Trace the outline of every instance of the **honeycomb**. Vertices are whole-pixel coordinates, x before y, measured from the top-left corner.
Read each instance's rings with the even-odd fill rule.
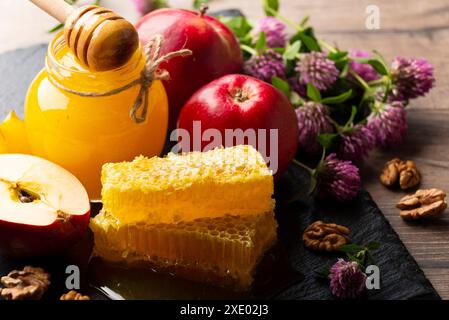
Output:
[[[174,273],[178,276],[197,281],[206,282],[221,286],[232,287],[238,290],[246,290],[250,287],[253,280],[253,271],[266,249],[272,245],[276,238],[276,231],[277,225],[272,211],[266,213],[237,216],[228,215],[212,218],[201,218],[191,221],[184,221],[174,224],[122,223],[111,214],[103,212],[92,219],[90,225],[95,237],[95,243],[94,250],[95,254],[110,262],[123,262],[129,264],[143,264],[162,272]]]
[[[174,223],[182,221],[190,221],[204,217],[218,217],[226,214],[239,215],[245,215],[271,211],[273,207],[273,177],[260,153],[248,144],[229,148],[219,148],[206,152],[193,152],[180,155],[170,154],[164,158],[154,157],[149,159],[142,156],[138,157],[132,162],[110,163],[104,165],[102,171],[102,193],[103,209],[108,212],[112,212],[117,219],[124,223],[134,223],[143,222],[147,224],[160,223]]]

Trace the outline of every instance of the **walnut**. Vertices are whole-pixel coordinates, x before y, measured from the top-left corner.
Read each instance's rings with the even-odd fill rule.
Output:
[[[324,221],[317,221],[312,224],[304,231],[303,236],[303,240],[306,247],[313,250],[322,251],[333,251],[338,250],[341,246],[346,244],[351,241],[347,235],[351,232],[349,229],[343,226],[335,224],[327,223],[322,222]]]
[[[89,296],[85,296],[77,292],[77,291],[72,290],[67,293],[62,295],[60,298],[60,300],[90,300],[90,298]]]
[[[414,195],[408,195],[404,197],[397,203],[396,207],[401,210],[400,215],[403,219],[408,220],[413,220],[421,218],[427,218],[434,217],[438,216],[443,213],[447,206],[445,199],[446,195],[444,191],[440,189],[432,188],[434,189],[424,189],[418,190]]]
[[[398,158],[394,158],[385,164],[385,165],[380,176],[380,180],[382,184],[388,187],[391,187],[398,183],[403,190],[415,187],[420,183],[421,178],[420,173],[413,161],[409,160],[405,162]]]
[[[50,283],[49,279],[50,275],[41,268],[35,268],[27,265],[22,271],[15,270],[10,272],[7,276],[1,277],[0,282],[6,288],[0,289],[0,295],[8,300],[39,300],[47,290]]]
[[[402,163],[399,167],[400,176],[399,177],[399,182],[401,189],[405,190],[406,189],[412,188],[416,186],[420,183],[421,178],[420,173],[417,168],[414,162],[410,160],[409,160],[404,163]]]
[[[397,183],[399,176],[399,166],[402,162],[403,161],[398,158],[394,158],[386,163],[384,167],[380,176],[380,180],[382,184],[388,187],[390,187]]]

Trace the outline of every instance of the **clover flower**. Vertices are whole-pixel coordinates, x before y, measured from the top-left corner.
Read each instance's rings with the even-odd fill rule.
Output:
[[[266,37],[266,42],[267,46],[271,48],[284,47],[286,43],[286,35],[285,31],[286,27],[282,22],[277,19],[273,17],[268,16],[259,20],[259,21],[255,28],[253,29],[254,39],[257,42],[259,36],[262,31]]]
[[[254,56],[248,60],[244,64],[244,73],[257,78],[266,82],[271,83],[272,77],[276,76],[280,78],[285,78],[285,68],[283,59],[281,54],[278,53],[270,49],[265,52],[261,54]]]
[[[341,202],[349,201],[356,197],[361,187],[361,181],[358,168],[349,161],[343,161],[338,159],[335,153],[333,153],[326,157],[322,164],[320,164],[316,171],[317,191],[320,194],[329,195]]]
[[[362,63],[357,61],[351,60],[349,64],[350,70],[356,73],[364,80],[368,82],[379,79],[380,77],[376,70],[370,65],[366,63]],[[361,50],[351,50],[349,53],[349,58],[370,58],[371,54],[368,52]],[[350,73],[348,77],[353,77]]]
[[[327,107],[320,103],[309,101],[304,104],[303,106],[299,107],[295,110],[297,118],[299,130],[299,148],[304,150],[308,155],[314,155],[320,152],[320,146],[318,140],[318,135],[322,133],[329,133],[333,131],[333,128],[326,108]]]
[[[376,140],[376,146],[383,148],[393,147],[399,145],[403,140],[408,128],[407,115],[404,105],[400,102],[394,102],[383,105],[381,110],[372,113],[368,119],[368,127],[375,136]]]
[[[339,71],[332,60],[328,59],[326,55],[322,52],[311,52],[303,55],[297,63],[295,70],[300,74],[300,83],[304,85],[309,84],[309,83],[315,86],[319,90],[327,90],[334,84],[337,79],[339,75]]]
[[[329,276],[330,282],[330,286],[332,294],[338,298],[343,299],[353,299],[359,297],[366,288],[366,274],[361,270],[356,262],[352,261],[346,261],[342,259],[338,259],[338,261],[331,267]]]
[[[427,60],[422,59],[398,57],[392,62],[391,71],[394,88],[393,89],[393,100],[400,101],[407,101],[411,99],[423,96],[430,91],[434,84],[435,80],[433,72],[433,67]]]
[[[368,126],[360,125],[355,125],[350,131],[343,134],[342,135],[339,151],[338,153],[341,158],[347,160],[355,161],[359,160],[368,155],[369,151],[370,151],[375,147],[376,143],[376,136]]]

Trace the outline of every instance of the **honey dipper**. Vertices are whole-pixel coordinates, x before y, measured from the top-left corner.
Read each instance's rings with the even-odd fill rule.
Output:
[[[132,24],[109,9],[93,5],[88,5],[75,9],[63,0],[29,0],[62,23],[64,23],[64,34],[65,40],[68,46],[81,63],[84,66],[94,71],[104,71],[117,68],[125,64],[131,57],[138,47],[138,37],[137,32]]]

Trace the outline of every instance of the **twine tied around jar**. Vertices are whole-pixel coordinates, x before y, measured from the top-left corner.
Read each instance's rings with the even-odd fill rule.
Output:
[[[170,76],[167,70],[159,70],[158,68],[161,63],[175,57],[188,56],[192,54],[192,51],[188,49],[183,49],[171,52],[161,56],[161,49],[165,38],[161,35],[156,35],[144,46],[144,54],[146,59],[146,63],[139,78],[121,87],[105,92],[84,92],[71,89],[60,84],[55,81],[54,84],[60,89],[69,93],[84,97],[102,97],[111,96],[120,93],[133,87],[139,85],[140,89],[130,112],[131,119],[136,123],[141,123],[146,120],[148,109],[148,90],[151,86],[154,80],[168,80]],[[138,114],[139,108],[141,111],[139,116]]]

